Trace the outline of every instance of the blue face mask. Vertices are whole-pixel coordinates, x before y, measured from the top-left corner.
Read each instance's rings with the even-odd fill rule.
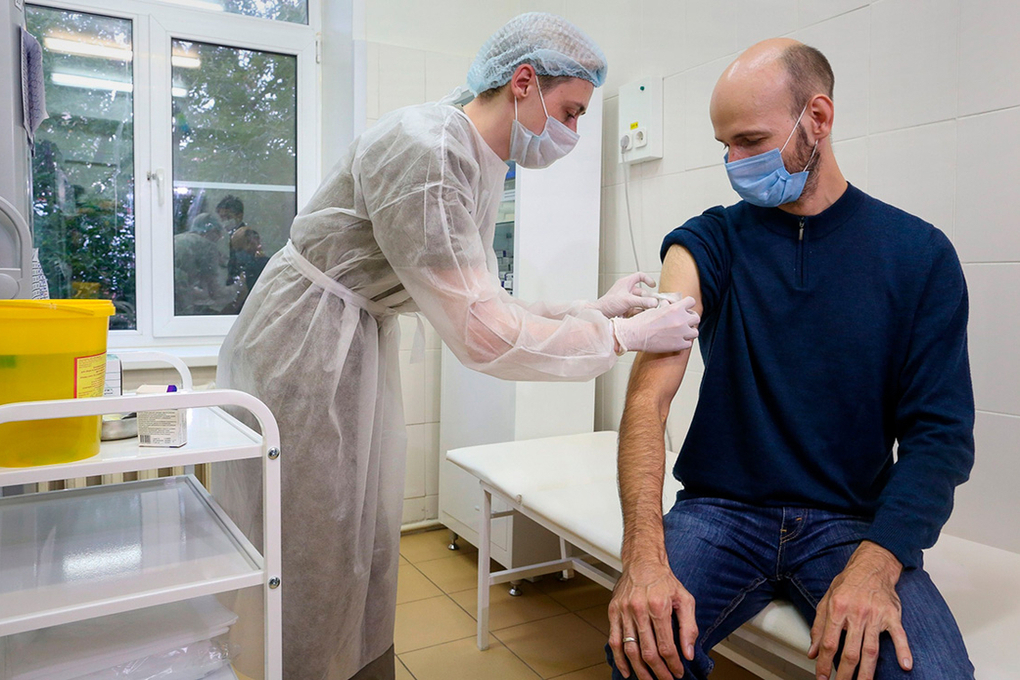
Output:
[[[775,207],[798,200],[802,193],[809,173],[806,169],[817,150],[817,141],[804,170],[791,175],[786,169],[782,157],[782,153],[795,133],[806,109],[805,105],[782,149],[773,149],[767,152],[728,163],[728,152],[724,157],[726,169],[731,185],[741,198],[754,205],[765,207]]]

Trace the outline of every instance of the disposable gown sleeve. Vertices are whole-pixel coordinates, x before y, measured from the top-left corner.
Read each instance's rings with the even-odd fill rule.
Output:
[[[551,381],[584,381],[610,370],[616,359],[610,322],[597,311],[576,305],[561,311],[571,312],[559,319],[536,314],[507,296],[486,266],[486,251],[476,219],[475,193],[482,190],[481,169],[469,145],[445,128],[430,131],[427,139],[383,139],[364,151],[356,172],[377,243],[405,288],[459,360],[472,369],[506,380]]]
[[[583,300],[577,300],[568,302],[560,301],[545,301],[529,302],[521,300],[510,295],[501,289],[501,296],[506,303],[520,306],[532,314],[550,319],[562,319],[569,316],[579,316],[587,312],[596,311],[589,301]]]

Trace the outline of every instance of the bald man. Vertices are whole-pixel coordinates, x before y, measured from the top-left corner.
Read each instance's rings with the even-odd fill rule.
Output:
[[[845,181],[832,152],[833,74],[819,51],[791,40],[770,40],[751,47],[726,69],[713,92],[710,111],[716,137],[726,149],[726,170],[742,201],[730,207],[713,207],[664,238],[661,290],[694,296],[701,319],[699,343],[705,366],[697,409],[673,472],[685,488],[664,518],[661,511],[664,458],[663,431],[671,403],[683,379],[690,352],[640,356],[633,367],[620,431],[619,480],[624,519],[623,571],[609,608],[611,631],[607,654],[616,678],[706,678],[713,664],[706,652],[777,597],[792,601],[812,627],[809,657],[815,659],[818,679],[882,678],[973,678],[973,669],[954,618],[922,566],[922,550],[933,545],[952,508],[954,487],[966,480],[973,462],[973,400],[966,343],[967,293],[959,260],[945,235],[933,226],[865,194]]]

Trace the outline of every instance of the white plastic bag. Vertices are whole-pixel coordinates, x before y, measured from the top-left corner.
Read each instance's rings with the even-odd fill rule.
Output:
[[[74,680],[200,680],[229,664],[237,656],[238,646],[227,642],[225,637],[202,641],[140,658],[111,668],[81,676]]]

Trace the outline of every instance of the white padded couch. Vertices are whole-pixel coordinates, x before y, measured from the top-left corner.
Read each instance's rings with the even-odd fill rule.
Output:
[[[452,449],[446,458],[478,478],[480,484],[478,630],[479,649],[485,649],[488,642],[488,586],[561,571],[578,571],[611,589],[621,568],[622,517],[616,483],[617,434],[612,431]],[[1012,645],[1020,625],[1020,558],[1017,554],[944,534],[935,547],[925,553],[926,568],[948,602],[962,630],[979,680],[1014,680],[1020,677]],[[814,664],[805,657],[809,644],[809,625],[789,603],[775,601],[716,648],[717,652],[763,677],[788,679],[813,677]],[[492,519],[514,512],[520,512],[560,536],[561,559],[540,564],[490,573],[489,538]],[[667,455],[663,509],[672,507],[679,486],[668,471],[676,455]],[[505,501],[514,510],[494,514],[491,510],[493,496]],[[591,556],[610,569],[592,564]]]

